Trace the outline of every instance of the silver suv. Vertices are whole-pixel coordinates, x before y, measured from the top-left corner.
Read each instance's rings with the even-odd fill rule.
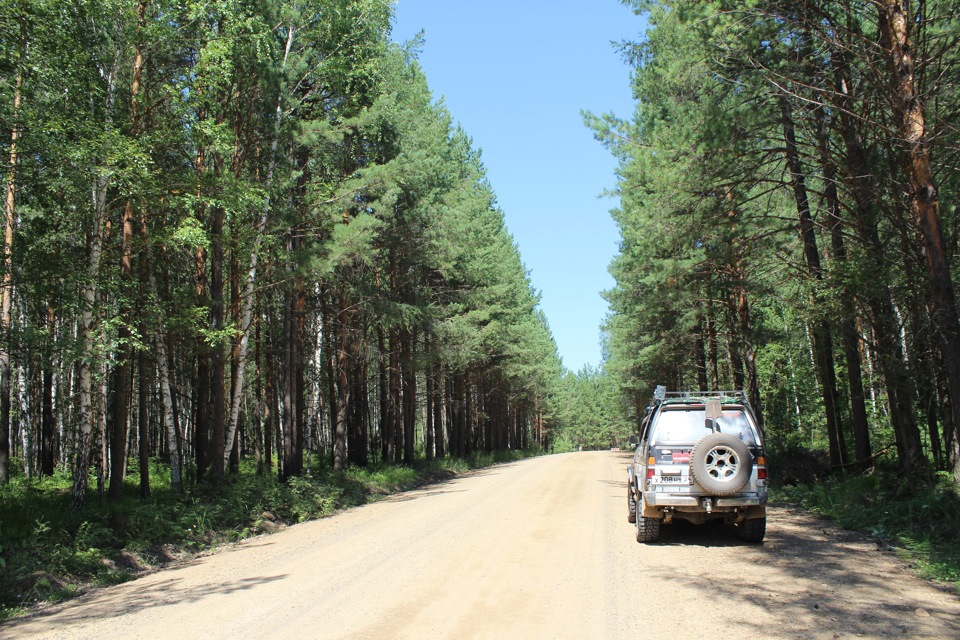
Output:
[[[679,518],[698,524],[717,519],[737,525],[739,537],[747,542],[762,542],[766,528],[767,476],[761,433],[743,391],[684,392],[667,392],[664,387],[658,387],[642,423],[640,436],[631,436],[631,444],[636,445],[636,453],[628,469],[628,520],[636,525],[638,542],[652,542],[658,539],[661,526]]]

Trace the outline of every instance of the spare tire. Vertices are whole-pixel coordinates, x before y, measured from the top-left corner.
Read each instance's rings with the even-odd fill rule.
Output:
[[[752,472],[753,462],[749,449],[740,439],[733,435],[721,433],[711,433],[699,440],[691,451],[691,472],[696,482],[709,493],[716,495],[730,495],[740,490],[748,481]]]

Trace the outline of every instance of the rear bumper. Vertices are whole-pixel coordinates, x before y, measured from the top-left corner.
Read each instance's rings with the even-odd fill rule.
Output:
[[[703,499],[712,499],[712,506],[713,510],[726,508],[731,509],[761,505],[765,505],[767,501],[767,492],[735,497],[715,497],[707,495],[680,495],[651,491],[646,491],[644,495],[644,502],[651,507],[683,507],[699,509],[704,508]]]
[[[704,495],[680,495],[652,492],[644,492],[640,514],[646,518],[661,519],[666,522],[671,522],[675,517],[699,524],[714,519],[722,519],[727,522],[738,524],[745,520],[766,517],[767,492],[733,497],[716,497]]]

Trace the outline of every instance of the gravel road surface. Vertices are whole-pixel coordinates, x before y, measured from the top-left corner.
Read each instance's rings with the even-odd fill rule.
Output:
[[[807,515],[778,506],[769,510],[766,542],[760,545],[743,544],[728,527],[670,525],[657,544],[638,544],[626,519],[626,467],[631,456],[622,452],[587,452],[543,457],[492,467],[268,536],[262,536],[119,586],[95,590],[77,599],[0,625],[0,639],[236,639],[240,638],[465,639],[770,638],[960,638],[960,600],[955,591],[914,577],[905,563],[868,536],[839,530]]]

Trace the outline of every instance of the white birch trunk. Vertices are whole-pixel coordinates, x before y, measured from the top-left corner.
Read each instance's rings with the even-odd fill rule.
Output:
[[[282,90],[277,102],[276,111],[277,120],[274,127],[270,159],[265,179],[265,189],[266,195],[262,213],[254,237],[254,243],[251,253],[243,299],[244,299],[240,326],[241,337],[238,352],[237,377],[231,390],[231,397],[224,454],[224,468],[227,467],[236,436],[242,397],[245,363],[249,348],[249,338],[255,297],[254,293],[260,248],[268,223],[271,203],[269,192],[276,166],[276,154],[279,143],[279,121],[282,114]],[[292,45],[295,29],[291,24],[289,29],[281,71],[283,74]]]
[[[180,441],[173,409],[172,395],[173,391],[171,387],[167,357],[167,349],[161,333],[158,331],[155,337],[157,352],[157,358],[160,374],[160,388],[164,412],[164,422],[167,439],[168,454],[170,461],[171,485],[174,490],[179,491],[182,483]]]
[[[83,349],[79,370],[79,405],[78,428],[73,475],[73,507],[76,511],[84,506],[88,482],[88,461],[91,449],[93,430],[93,355],[96,338],[95,315],[97,292],[97,280],[99,276],[107,214],[107,192],[109,185],[109,173],[106,167],[101,166],[94,182],[92,194],[94,217],[90,241],[86,279],[82,295],[81,328]],[[112,130],[116,78],[120,57],[120,50],[118,46],[114,51],[112,66],[105,74],[107,83],[105,132]],[[104,159],[109,156],[105,141],[103,152]]]

